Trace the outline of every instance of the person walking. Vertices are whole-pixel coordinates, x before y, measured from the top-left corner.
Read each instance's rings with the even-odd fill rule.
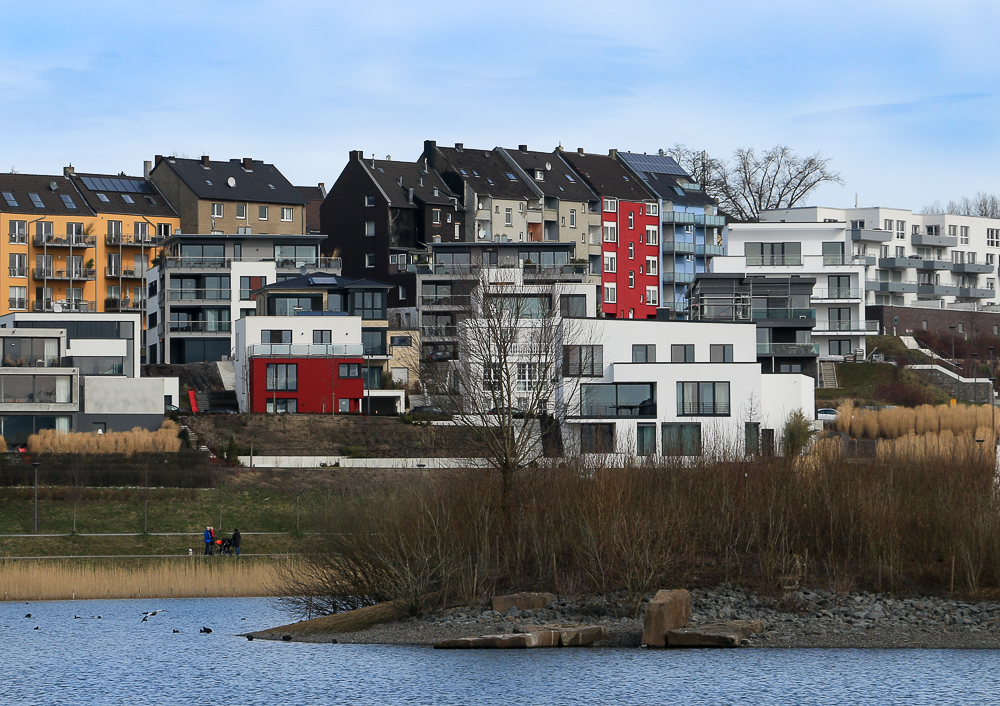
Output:
[[[241,538],[241,534],[237,527],[237,529],[234,529],[231,540],[232,546],[235,552],[236,557],[240,555]]]
[[[215,538],[214,529],[210,526],[206,526],[204,534],[205,550],[204,555],[213,555],[213,547]]]

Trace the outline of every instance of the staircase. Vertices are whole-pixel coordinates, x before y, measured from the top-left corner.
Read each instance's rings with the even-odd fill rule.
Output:
[[[207,446],[200,444],[200,440],[196,432],[190,427],[186,425],[182,425],[180,428],[181,431],[186,431],[190,448],[198,450],[207,451]]]
[[[206,392],[195,392],[195,398],[199,413],[200,412],[207,412],[210,408],[210,403],[209,394]]]
[[[836,365],[833,361],[819,361],[819,378],[818,380],[820,388],[835,388],[839,387],[837,378]]]

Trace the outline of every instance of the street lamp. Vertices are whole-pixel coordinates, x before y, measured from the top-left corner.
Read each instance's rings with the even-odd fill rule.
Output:
[[[38,535],[38,469],[41,464],[37,460],[30,463],[34,469],[34,534]]]
[[[952,363],[954,368],[956,363],[955,352],[955,333],[956,325],[949,325],[949,329],[951,330],[952,338]]]

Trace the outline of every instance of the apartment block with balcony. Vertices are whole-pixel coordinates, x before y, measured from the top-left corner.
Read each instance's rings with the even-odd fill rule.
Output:
[[[165,239],[157,265],[146,273],[147,298],[146,305],[148,330],[146,345],[148,362],[173,363],[209,362],[226,359],[233,354],[232,322],[256,312],[255,292],[266,285],[297,277],[305,272],[340,271],[340,258],[323,258],[318,254],[323,235],[176,234]]]
[[[365,159],[360,151],[351,151],[348,162],[321,206],[321,227],[328,237],[323,244],[323,252],[343,257],[345,275],[357,278],[371,278],[394,285],[389,294],[389,307],[395,310],[408,310],[410,322],[415,325],[417,296],[416,275],[409,266],[428,262],[427,244],[437,242],[457,242],[465,239],[465,213],[459,201],[459,196],[447,186],[440,175],[423,160],[417,162]]]
[[[818,375],[819,344],[813,342],[812,335],[816,322],[816,311],[811,302],[816,278],[795,276],[787,277],[746,276],[735,274],[700,273],[689,287],[687,316],[690,320],[741,323],[753,322],[756,326],[757,358],[764,373],[783,374],[803,374],[815,379]]]
[[[218,234],[303,235],[307,233],[306,207],[307,201],[301,190],[291,184],[274,165],[250,158],[221,161],[204,156],[197,160],[157,155],[148,176],[179,214],[181,232],[192,234],[209,233]]]
[[[673,258],[661,260],[660,247],[660,218],[658,197],[644,186],[643,182],[615,158],[615,151],[610,155],[589,154],[579,150],[562,154],[565,160],[601,199],[602,244],[603,256],[601,295],[603,315],[614,318],[655,318],[660,299],[660,277],[673,277]],[[661,270],[668,264],[672,270],[669,274]]]
[[[812,331],[813,340],[819,344],[820,358],[840,358],[866,351],[866,336],[879,332],[877,322],[865,318],[866,290],[870,278],[874,277],[878,258],[868,253],[866,238],[877,237],[864,232],[854,232],[842,222],[763,223],[730,224],[728,228],[728,255],[713,258],[714,273],[754,277],[762,276],[782,278],[798,277],[815,279],[815,285],[809,300],[809,308],[815,309],[815,326]]]
[[[661,226],[662,275],[661,308],[669,308],[682,315],[687,308],[687,288],[691,275],[712,271],[711,263],[714,256],[725,255],[725,218],[717,212],[717,205],[679,164],[661,150],[657,156],[617,151],[617,158],[658,197]]]

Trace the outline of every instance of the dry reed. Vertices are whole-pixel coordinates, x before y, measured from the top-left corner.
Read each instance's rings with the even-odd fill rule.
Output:
[[[174,421],[166,419],[158,430],[150,431],[137,427],[125,432],[91,433],[73,432],[65,433],[52,429],[42,430],[28,437],[27,446],[29,452],[34,453],[118,454],[132,456],[141,453],[178,452],[182,443],[178,436],[178,426]]]
[[[895,439],[911,435],[935,434],[946,431],[959,435],[993,427],[1000,433],[1000,415],[995,412],[990,405],[921,405],[915,408],[898,407],[875,410],[858,409],[850,401],[840,406],[835,424],[837,431],[849,433],[855,439]]]
[[[4,600],[44,600],[211,597],[273,596],[278,565],[289,560],[242,558],[211,558],[196,556],[173,559],[151,559],[108,562],[89,560],[0,560],[0,597]]]

